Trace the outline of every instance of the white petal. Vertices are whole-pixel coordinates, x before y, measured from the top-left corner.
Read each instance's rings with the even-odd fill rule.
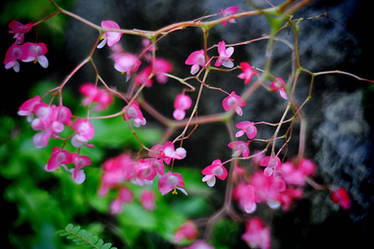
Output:
[[[99,49],[103,48],[106,44],[106,39],[104,39],[98,44],[97,48]]]
[[[188,194],[186,190],[180,187],[176,187],[176,189],[180,190],[181,192],[187,196],[188,196]]]
[[[228,68],[232,68],[234,65],[232,61],[227,59],[228,60],[223,60],[223,61],[222,65]]]
[[[226,53],[228,57],[232,57],[230,56],[232,55],[234,51],[234,47],[230,47],[226,49]]]
[[[43,56],[40,56],[37,58],[39,63],[43,68],[47,68],[49,64],[48,59],[47,60],[46,56],[42,55]]]

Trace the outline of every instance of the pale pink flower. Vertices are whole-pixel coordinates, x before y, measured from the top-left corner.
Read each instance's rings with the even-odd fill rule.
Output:
[[[132,119],[133,119],[134,126],[137,127],[144,126],[146,123],[146,119],[145,119],[141,110],[138,103],[135,101],[134,101],[127,110],[122,116],[125,121]],[[124,109],[126,108],[125,106]]]
[[[164,59],[160,58],[155,58],[152,64],[152,66],[153,72],[158,82],[164,84],[162,83],[166,83],[167,79],[167,76],[165,76],[165,73],[167,73],[171,72],[173,68],[171,64],[171,63]]]
[[[81,86],[79,90],[81,94],[82,94],[86,97],[83,100],[83,105],[86,106],[92,103],[97,103],[97,104],[94,109],[95,112],[107,109],[108,106],[113,102],[113,98],[106,90],[98,88],[98,87],[91,83],[86,83]]]
[[[265,156],[259,163],[259,165],[265,167],[264,174],[270,176],[272,175],[274,171],[279,169],[281,164],[281,162],[278,156]]]
[[[16,39],[16,44],[22,44],[24,40],[24,35],[29,32],[32,28],[32,23],[23,24],[15,20],[12,20],[9,24],[9,29],[10,27],[9,33],[14,34],[13,38]]]
[[[131,76],[131,73],[136,72],[139,68],[141,64],[141,62],[136,55],[134,55],[130,53],[123,52],[121,53],[114,54],[113,58],[115,63],[114,68],[115,66],[115,69],[123,74],[126,73],[126,79],[129,80]]]
[[[248,84],[252,79],[254,75],[258,74],[259,73],[253,70],[251,65],[246,62],[241,62],[240,65],[240,67],[242,71],[242,73],[238,75],[238,78],[244,79],[244,84]]]
[[[244,234],[243,233],[242,238],[251,248],[270,249],[271,243],[271,239],[270,228],[265,226],[261,218],[257,217],[254,217],[247,221],[246,226],[246,230]]]
[[[152,184],[153,180],[156,176],[157,175],[157,171],[150,160],[145,159],[141,159],[137,161],[135,165],[136,175],[136,179],[132,182],[138,185],[142,186],[146,184]]]
[[[60,167],[58,166],[70,164],[72,161],[72,156],[70,152],[65,150],[63,150],[57,147],[54,147],[52,151],[51,157],[49,159],[46,165],[45,166],[45,170],[48,171],[54,171],[58,169]]]
[[[39,63],[43,68],[47,68],[49,64],[47,57],[44,55],[49,51],[44,43],[35,43],[27,42],[22,45],[23,54],[22,55],[20,59],[24,62],[39,62]]]
[[[334,202],[339,204],[342,208],[346,210],[350,209],[351,205],[351,200],[345,188],[341,187],[333,191],[330,195],[331,200]]]
[[[252,185],[241,182],[235,187],[233,192],[233,196],[239,203],[240,208],[245,212],[248,213],[253,213],[256,209],[256,200],[255,189]]]
[[[75,130],[76,134],[72,137],[71,142],[74,147],[80,147],[94,137],[94,133],[95,133],[94,127],[90,121],[85,119],[79,119],[74,122],[73,129]]]
[[[173,117],[177,120],[182,120],[185,116],[185,111],[189,109],[190,108],[192,104],[192,100],[189,96],[184,94],[185,93],[180,93],[182,94],[178,94],[174,102],[174,106],[175,110],[173,113]]]
[[[32,97],[34,98],[29,99],[22,104],[19,108],[17,114],[21,116],[26,116],[28,117],[28,121],[32,121],[33,117],[34,110],[35,106],[36,106],[42,102],[41,98],[38,96]]]
[[[155,206],[155,194],[150,190],[144,190],[141,195],[140,197],[141,203],[144,209],[150,211],[154,210]]]
[[[242,107],[246,106],[246,103],[242,100],[240,96],[236,95],[235,91],[232,91],[229,96],[225,97],[222,102],[222,105],[225,111],[228,111],[232,109],[235,109],[235,112],[240,116],[242,116],[243,112],[241,108]]]
[[[98,44],[97,48],[100,48],[104,47],[107,43],[109,47],[110,47],[117,43],[121,39],[122,33],[116,32],[105,32],[101,38],[102,38],[102,41]],[[119,25],[115,22],[111,20],[105,20],[101,22],[101,24],[102,28],[107,29],[120,29]]]
[[[72,156],[72,161],[75,167],[72,171],[72,177],[75,183],[80,184],[84,182],[86,178],[85,172],[84,172],[83,168],[87,166],[91,165],[91,161],[89,157],[87,156],[80,155],[76,153],[73,153]]]
[[[20,70],[20,65],[18,61],[23,57],[24,51],[23,46],[21,45],[16,44],[12,44],[8,49],[7,51],[3,62],[6,69],[14,68],[12,69],[16,72],[19,72]]]
[[[174,242],[178,244],[187,240],[191,241],[192,240],[193,240],[197,237],[198,233],[198,229],[194,222],[187,220],[183,225],[178,228],[174,235]]]
[[[228,146],[230,148],[234,151],[232,155],[234,157],[239,157],[241,154],[242,156],[243,157],[248,157],[250,152],[249,149],[249,144],[250,142],[237,141],[233,141],[229,143]]]
[[[234,51],[234,47],[228,47],[226,50],[226,45],[224,41],[222,41],[218,43],[218,50],[219,56],[216,61],[215,66],[218,66],[216,67],[223,65],[224,67],[231,68],[234,66],[234,65],[232,61],[234,60],[230,58]]]
[[[288,98],[287,93],[285,91],[285,84],[284,80],[280,77],[277,77],[275,81],[271,82],[270,87],[274,92],[278,92],[279,90],[280,95],[282,98],[287,100]]]
[[[231,16],[229,15],[233,15],[240,9],[236,6],[231,6],[223,10],[221,8],[220,12],[223,16],[224,17]],[[232,23],[236,23],[236,20],[234,19],[230,19],[227,21],[225,21],[222,23],[224,27],[227,25],[227,22]]]
[[[191,53],[188,57],[185,62],[186,65],[192,65],[190,72],[193,75],[197,73],[199,71],[200,67],[201,66],[205,66],[207,62],[205,59],[204,50],[199,50]],[[209,61],[209,58],[208,59]]]
[[[188,195],[185,189],[183,188],[184,186],[183,178],[181,174],[177,173],[173,173],[170,171],[159,177],[158,187],[161,194],[164,195],[168,193],[173,190],[173,194],[177,194],[176,189],[180,190],[183,194]]]
[[[124,205],[122,204],[131,202],[133,199],[133,195],[131,191],[127,188],[126,187],[122,187],[119,192],[118,197],[111,202],[110,206],[110,210],[112,214],[117,214],[121,212]]]
[[[257,129],[253,122],[247,121],[243,121],[241,122],[240,122],[235,125],[241,131],[236,132],[235,136],[238,137],[240,137],[244,135],[245,133],[248,138],[249,139],[253,139],[257,134]]]
[[[214,186],[216,181],[216,177],[220,179],[220,180],[224,180],[227,178],[228,174],[228,173],[227,169],[223,166],[221,161],[218,159],[217,159],[213,161],[212,164],[206,167],[202,170],[202,174],[205,176],[202,179],[203,182],[206,182],[209,187],[213,187]]]

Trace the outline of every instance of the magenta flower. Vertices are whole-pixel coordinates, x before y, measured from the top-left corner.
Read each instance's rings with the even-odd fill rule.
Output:
[[[237,141],[233,141],[229,143],[228,146],[230,148],[234,151],[232,155],[234,157],[239,157],[241,154],[242,156],[243,157],[248,157],[250,152],[249,149],[249,144],[250,142]]]
[[[222,164],[222,162],[218,159],[217,159],[213,161],[212,164],[206,167],[202,170],[202,174],[205,176],[202,179],[203,182],[206,182],[209,187],[213,187],[215,185],[216,179],[215,177],[217,177],[221,180],[225,180],[228,175],[228,171],[226,169]]]
[[[334,202],[339,204],[344,210],[350,209],[351,205],[351,200],[346,190],[347,189],[345,189],[341,187],[333,191],[330,195],[331,200]]]
[[[167,60],[160,58],[155,58],[155,59],[152,65],[153,73],[154,73],[156,78],[159,83],[166,83],[167,79],[167,76],[165,76],[165,73],[167,73],[171,72],[173,68],[171,64]]]
[[[94,137],[94,133],[95,133],[94,127],[90,121],[85,119],[79,119],[74,122],[73,129],[75,130],[76,134],[72,137],[71,142],[74,147],[80,147]]]
[[[16,72],[19,72],[20,70],[20,65],[18,61],[23,57],[24,51],[24,50],[22,45],[12,44],[8,49],[7,51],[3,62],[6,69],[7,69],[14,68],[12,69]]]
[[[154,210],[155,206],[155,194],[150,190],[144,190],[141,195],[140,198],[141,203],[144,209],[150,211]]]
[[[122,187],[119,192],[118,197],[111,202],[110,206],[110,210],[112,214],[117,214],[121,212],[124,205],[122,204],[131,202],[133,199],[133,195],[131,191],[127,188],[126,187]]]
[[[231,16],[229,15],[233,15],[240,9],[236,6],[231,6],[223,10],[221,8],[220,12],[223,16],[224,17]],[[232,23],[236,23],[236,20],[234,19],[230,19],[227,21],[225,21],[222,23],[224,27],[227,25],[227,22]]]
[[[153,85],[153,81],[151,77],[152,72],[152,68],[153,67],[149,66],[145,68],[134,77],[134,82],[138,85],[143,85],[143,84],[148,87],[151,87]]]
[[[107,43],[109,47],[111,47],[115,44],[121,39],[122,33],[116,32],[105,32],[101,38],[103,40],[98,44],[97,48],[103,48]],[[111,20],[105,20],[101,22],[101,24],[102,28],[107,29],[120,29],[119,25],[115,22]]]
[[[237,200],[238,200],[240,208],[245,212],[249,214],[254,212],[256,209],[256,200],[255,189],[252,185],[241,182],[235,188],[233,192],[233,197]]]
[[[291,162],[286,162],[282,164],[280,168],[280,172],[283,178],[287,183],[293,185],[302,186],[306,183],[305,182],[306,177],[313,175],[316,167],[314,163],[311,161],[307,159],[304,158],[299,161],[297,165]]]
[[[9,24],[9,29],[10,27],[9,33],[14,34],[13,38],[16,39],[16,44],[22,44],[24,40],[24,35],[29,32],[32,28],[32,23],[25,24],[25,25],[15,20],[12,20]]]
[[[188,194],[184,188],[184,184],[182,175],[178,173],[173,173],[170,171],[159,177],[159,180],[158,187],[161,194],[164,195],[168,193],[173,190],[173,194],[177,194],[176,189],[180,190],[183,194],[188,195]]]
[[[35,43],[27,42],[22,45],[23,54],[22,55],[20,59],[24,62],[39,62],[39,63],[43,68],[47,68],[49,64],[47,57],[45,55],[48,51],[47,47],[46,47],[45,43]]]
[[[270,249],[271,243],[271,239],[270,228],[265,226],[261,218],[257,217],[254,217],[247,221],[246,226],[246,230],[244,234],[243,233],[242,238],[251,248]]]
[[[225,111],[228,111],[232,109],[235,109],[235,112],[240,116],[242,116],[243,112],[241,108],[242,107],[246,106],[246,103],[239,97],[241,96],[236,95],[235,91],[231,91],[230,95],[223,99],[222,104],[223,107]]]
[[[237,122],[236,127],[241,130],[237,132],[236,132],[235,136],[238,137],[240,137],[244,135],[245,133],[248,138],[249,139],[253,139],[257,134],[257,129],[254,124],[253,122],[247,121],[243,121],[238,123]]]
[[[199,71],[200,67],[201,66],[205,66],[207,62],[206,63],[204,52],[204,50],[199,50],[191,53],[188,57],[185,62],[186,65],[192,65],[190,72],[193,75],[197,73]],[[209,61],[209,58],[208,59]]]
[[[133,119],[134,126],[137,127],[143,126],[146,124],[146,120],[143,115],[138,103],[135,101],[134,101],[127,110],[127,112],[122,115],[124,120],[126,121],[132,119]],[[124,108],[126,108],[125,106]]]
[[[226,46],[224,41],[222,41],[218,43],[218,50],[219,56],[216,61],[215,66],[217,66],[217,67],[222,65],[228,68],[232,68],[234,65],[232,61],[234,60],[230,58],[234,51],[234,48],[232,47],[228,47],[226,50]]]
[[[80,184],[84,182],[86,178],[85,172],[84,172],[83,168],[87,166],[91,165],[91,161],[89,157],[87,156],[83,156],[76,153],[73,153],[72,156],[72,161],[75,166],[75,167],[72,171],[72,177],[75,183]]]
[[[97,104],[94,109],[95,113],[96,112],[107,109],[109,105],[113,102],[113,98],[106,90],[98,88],[98,87],[91,83],[86,83],[81,86],[79,90],[81,94],[85,96],[83,100],[83,105],[86,106],[91,104],[92,103],[97,103]]]
[[[287,92],[286,94],[284,87],[285,89],[285,84],[284,80],[280,77],[277,77],[275,81],[271,82],[270,87],[274,92],[278,92],[279,90],[280,95],[282,98],[287,100],[288,99]]]
[[[174,102],[174,107],[175,109],[173,113],[173,117],[177,120],[182,120],[185,116],[185,111],[189,109],[190,108],[192,104],[192,100],[189,96],[184,94],[185,93],[178,94]]]
[[[178,244],[183,242],[187,240],[193,240],[197,237],[198,233],[198,229],[194,222],[187,220],[183,225],[178,228],[174,235],[174,242]]]
[[[63,150],[57,147],[54,147],[52,151],[51,157],[49,159],[46,165],[45,166],[45,170],[48,171],[54,171],[58,169],[60,165],[66,165],[71,163],[73,159],[71,154],[69,151]]]
[[[24,102],[19,108],[17,114],[21,116],[26,116],[28,117],[28,121],[32,121],[35,107],[36,106],[42,102],[41,98],[38,96],[36,96]]]
[[[242,73],[238,75],[238,78],[244,79],[244,84],[248,84],[252,79],[254,75],[258,74],[259,73],[253,70],[251,65],[246,62],[241,62],[240,65],[240,67],[242,71]]]
[[[129,80],[131,76],[131,73],[136,72],[139,68],[141,64],[141,62],[136,55],[129,53],[121,52],[123,53],[120,53],[114,54],[113,58],[115,63],[114,68],[115,66],[115,69],[123,74],[126,73],[126,79]]]
[[[153,180],[156,176],[157,174],[157,170],[153,165],[151,161],[146,159],[140,159],[135,165],[136,177],[135,181],[132,182],[136,184],[142,186],[146,184],[152,184]]]

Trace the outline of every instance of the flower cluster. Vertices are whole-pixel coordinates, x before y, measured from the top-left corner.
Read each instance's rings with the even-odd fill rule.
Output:
[[[89,104],[95,103],[97,104],[94,109],[95,113],[96,112],[107,109],[109,105],[113,102],[113,98],[106,90],[98,88],[98,87],[91,83],[87,82],[81,86],[79,90],[81,94],[85,96],[85,97],[81,103],[85,106],[91,105]]]

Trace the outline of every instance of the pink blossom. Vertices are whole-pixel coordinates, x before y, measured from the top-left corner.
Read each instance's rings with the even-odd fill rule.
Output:
[[[171,160],[174,159],[181,160],[185,158],[187,153],[185,149],[182,147],[180,147],[176,149],[175,150],[174,145],[170,140],[163,145],[159,144],[153,146],[149,152],[149,156],[157,159],[162,160],[167,164],[170,164]]]
[[[105,32],[101,38],[103,40],[98,44],[97,48],[103,48],[107,43],[109,47],[111,47],[115,44],[121,39],[122,33],[116,32]],[[102,28],[107,29],[120,29],[119,25],[115,22],[111,20],[105,20],[101,22],[101,24]]]
[[[282,209],[287,211],[288,210],[289,210],[294,200],[302,198],[303,194],[303,193],[302,189],[298,188],[287,188],[286,190],[280,193],[279,199],[278,199],[282,206]]]
[[[183,188],[184,186],[183,178],[181,174],[177,173],[173,173],[170,171],[159,177],[159,180],[158,187],[161,194],[164,195],[168,193],[173,190],[173,194],[177,194],[176,189],[180,190],[180,191],[186,195],[188,195],[185,189]]]
[[[221,180],[225,180],[228,175],[228,173],[227,169],[223,166],[221,161],[218,159],[217,159],[213,161],[212,164],[206,167],[202,170],[202,174],[205,176],[202,179],[203,182],[206,182],[209,187],[213,187],[215,185],[216,179],[215,177],[217,177]]]
[[[174,235],[174,242],[178,244],[186,240],[193,240],[197,237],[198,233],[198,229],[194,222],[187,220],[183,225],[178,228]]]
[[[285,181],[289,184],[295,185],[302,186],[306,183],[305,182],[306,177],[313,175],[316,167],[314,163],[311,161],[307,159],[304,158],[299,161],[297,165],[291,162],[286,162],[282,164],[280,168],[280,172]]]
[[[117,214],[121,212],[124,205],[122,204],[131,202],[133,199],[133,195],[131,191],[127,188],[126,187],[122,187],[119,192],[118,197],[111,202],[110,206],[110,210],[112,214]]]
[[[20,59],[24,62],[39,62],[39,63],[43,68],[47,68],[49,64],[47,57],[45,55],[48,51],[47,47],[46,47],[45,43],[35,43],[27,42],[22,45],[23,54],[22,55]]]
[[[229,15],[233,15],[240,9],[236,6],[231,6],[223,10],[221,8],[220,12],[223,16],[224,17],[231,16]],[[227,22],[232,23],[236,23],[236,20],[234,19],[230,19],[227,21],[225,21],[222,23],[224,27],[227,25]]]
[[[153,85],[153,81],[151,77],[152,72],[152,68],[153,67],[149,66],[145,68],[135,76],[134,81],[137,85],[143,85],[143,84],[148,87],[151,87]]]
[[[125,121],[132,119],[133,119],[134,126],[137,127],[144,126],[146,123],[146,119],[145,119],[141,110],[138,103],[135,101],[134,101],[127,110],[122,116]],[[124,109],[126,108],[125,106]]]
[[[238,141],[233,141],[229,143],[228,146],[230,148],[234,151],[232,156],[234,157],[238,157],[238,156],[242,155],[242,157],[248,157],[250,152],[249,149],[249,140],[248,142]]]
[[[257,134],[257,129],[253,122],[247,121],[243,121],[238,123],[237,122],[236,127],[241,130],[239,131],[235,134],[236,137],[240,137],[244,135],[245,133],[248,138],[249,139],[253,139]]]
[[[79,119],[74,122],[73,129],[75,130],[76,134],[72,137],[71,142],[74,147],[80,147],[94,137],[94,133],[95,133],[94,127],[90,121],[85,119]]]
[[[86,83],[81,86],[79,90],[81,94],[82,94],[86,97],[83,100],[83,105],[87,106],[91,104],[92,103],[97,103],[94,110],[95,112],[107,109],[108,106],[113,102],[113,98],[112,97],[107,91],[103,89],[99,89],[98,87],[91,83]]]
[[[140,197],[141,203],[144,209],[150,211],[154,210],[155,206],[155,194],[150,190],[144,190],[141,195]]]
[[[342,208],[346,210],[350,209],[351,205],[351,200],[345,188],[341,187],[333,191],[330,195],[331,200],[334,202],[339,204]]]
[[[72,171],[72,177],[75,183],[80,184],[84,182],[86,178],[85,171],[84,173],[83,168],[90,165],[91,163],[91,161],[89,157],[87,156],[83,156],[76,153],[73,153],[72,156],[72,161],[75,167]]]
[[[22,44],[24,40],[24,35],[29,32],[32,28],[32,23],[23,24],[15,20],[12,20],[9,24],[9,29],[10,27],[9,33],[14,34],[13,38],[16,39],[16,44]]]
[[[234,65],[232,61],[234,60],[230,58],[234,51],[234,48],[232,47],[228,47],[226,50],[226,45],[224,41],[222,41],[218,43],[218,50],[219,56],[216,61],[215,66],[218,66],[216,67],[223,65],[224,67],[231,68],[234,66]]]
[[[63,150],[57,147],[54,147],[52,151],[51,157],[49,158],[48,162],[45,166],[45,170],[48,171],[54,171],[58,169],[60,165],[66,165],[71,163],[73,159],[71,154],[69,151]]]
[[[232,91],[229,96],[225,97],[222,102],[222,105],[225,111],[228,111],[232,109],[235,109],[235,112],[240,116],[242,116],[243,112],[241,108],[242,107],[246,106],[246,103],[242,100],[240,96],[236,95],[235,91]]]
[[[153,180],[156,176],[157,175],[157,171],[155,167],[153,167],[153,165],[151,161],[146,159],[140,159],[136,164],[135,171],[136,169],[136,180],[132,182],[141,186],[145,185],[146,184],[152,184]]]
[[[241,182],[234,189],[233,193],[233,197],[237,200],[238,200],[240,208],[245,212],[248,213],[253,213],[256,209],[256,201],[255,188],[250,184],[248,184]]]
[[[285,91],[285,84],[284,80],[280,77],[277,77],[275,81],[271,82],[270,87],[274,92],[278,92],[279,90],[280,95],[282,98],[287,100],[288,98],[287,93]]]
[[[279,169],[281,162],[278,156],[265,156],[259,163],[259,165],[265,167],[264,174],[271,176],[275,170]]]
[[[167,60],[160,58],[155,58],[152,64],[153,72],[154,73],[156,78],[159,83],[166,83],[167,79],[167,76],[165,76],[165,73],[167,73],[171,72],[173,68],[171,64]]]
[[[191,107],[192,103],[192,99],[187,95],[186,95],[183,93],[179,94],[178,94],[174,102],[174,106],[175,110],[173,113],[173,117],[177,120],[182,120],[185,116],[185,110],[187,110]]]
[[[242,73],[238,75],[238,78],[244,79],[244,84],[248,84],[252,79],[254,75],[258,74],[258,72],[254,71],[249,63],[245,62],[241,62],[240,65],[240,67],[242,71]]]
[[[30,99],[29,99],[22,104],[19,108],[17,114],[21,116],[28,116],[28,121],[32,121],[34,110],[35,106],[36,106],[42,102],[41,98],[38,95],[34,97]]]
[[[197,73],[199,71],[200,67],[201,66],[205,66],[207,62],[205,59],[204,50],[199,50],[191,53],[188,57],[185,62],[186,65],[192,65],[190,72],[193,75]],[[209,61],[209,58],[208,59]]]
[[[214,249],[214,247],[213,247],[204,241],[202,240],[198,240],[196,241],[192,244],[187,247],[183,247],[182,249]]]
[[[254,217],[247,221],[246,226],[246,230],[244,234],[243,233],[242,238],[251,248],[270,249],[271,243],[271,239],[270,228],[265,226],[265,225],[261,218],[257,217]]]
[[[129,80],[131,76],[131,73],[136,72],[139,68],[141,64],[141,62],[136,55],[134,55],[130,53],[122,52],[123,53],[118,53],[113,56],[113,57],[115,64],[114,66],[116,70],[122,73],[122,74],[126,73],[126,79]]]
[[[19,59],[20,61],[23,56],[24,52],[23,46],[21,45],[16,44],[12,44],[8,49],[7,51],[3,62],[6,69],[14,68],[13,69],[15,72],[19,72],[20,70],[20,65],[18,61]]]

